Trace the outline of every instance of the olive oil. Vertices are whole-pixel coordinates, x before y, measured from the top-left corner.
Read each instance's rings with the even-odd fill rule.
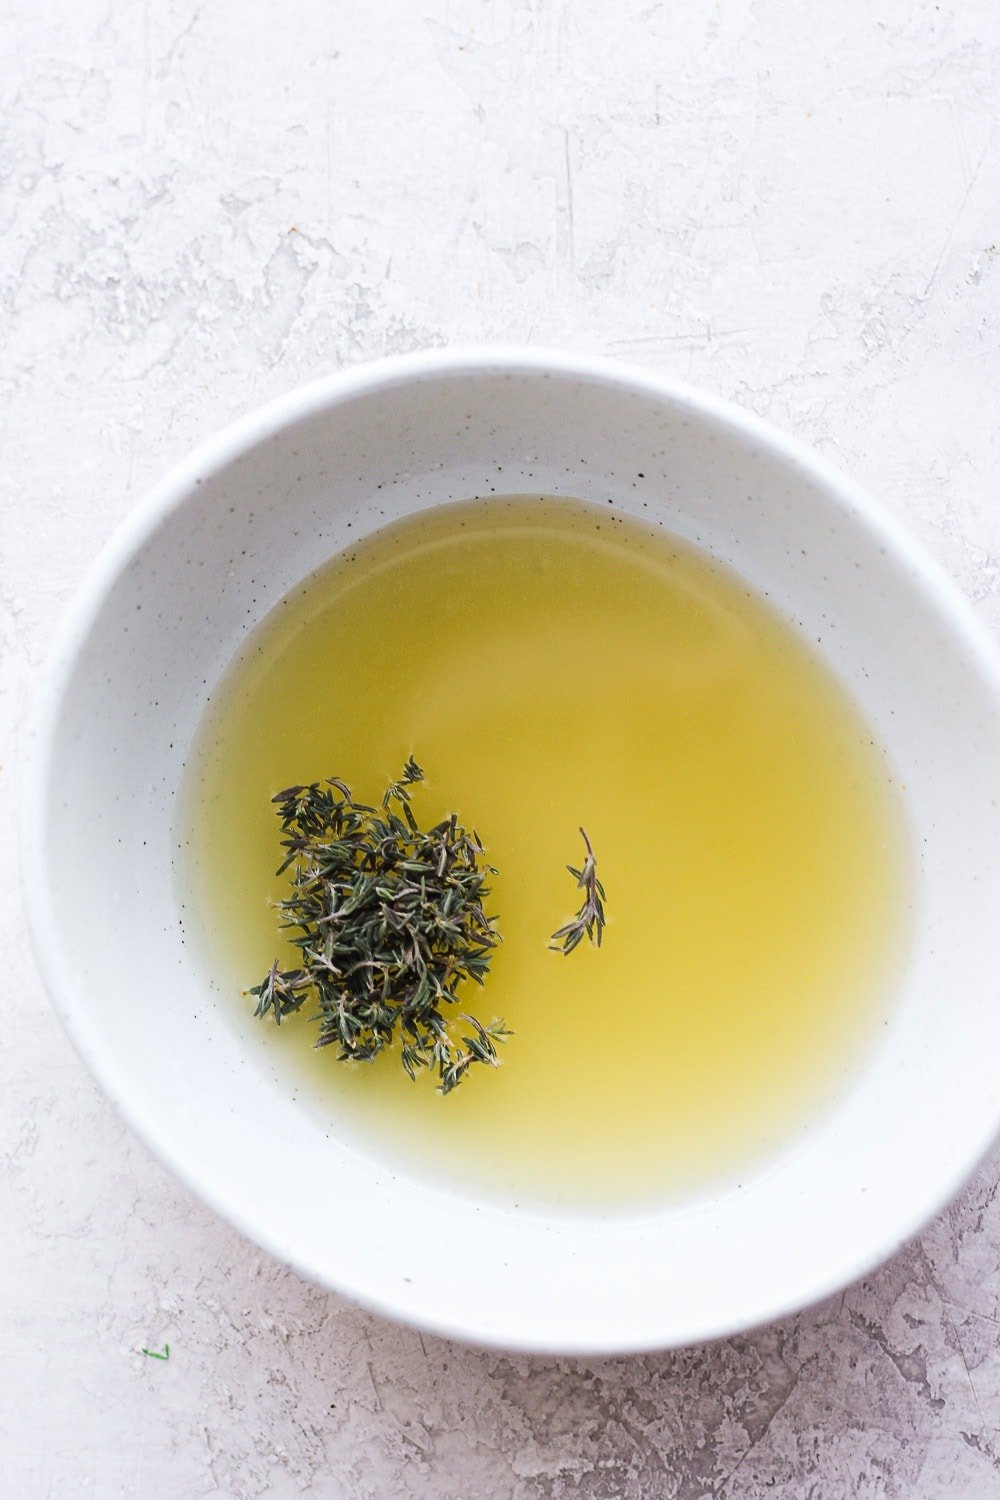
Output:
[[[281,1023],[251,1022],[261,1061],[336,1131],[397,1165],[510,1199],[579,1205],[635,1203],[727,1182],[793,1141],[848,1083],[887,1010],[907,946],[910,858],[903,800],[881,749],[842,687],[805,641],[743,579],[664,531],[579,501],[514,497],[446,506],[387,528],[341,554],[280,604],[250,638],[207,711],[191,764],[183,814],[189,896],[207,961],[234,1017],[253,1010],[244,993],[278,957],[287,963],[269,900],[280,898],[278,828],[270,798],[286,785],[337,776],[370,801],[414,753],[428,777],[412,794],[422,828],[452,812],[480,835],[496,874],[490,906],[503,936],[483,990],[470,985],[468,1009],[513,1029],[497,1069],[480,1068],[445,1098],[425,1075],[412,1084],[390,1054],[369,1065],[338,1063],[334,1047],[317,1052],[308,1007]],[[551,950],[550,936],[577,912],[579,892],[565,865],[581,863],[581,824],[595,847],[608,903],[601,948],[584,941],[569,955]]]

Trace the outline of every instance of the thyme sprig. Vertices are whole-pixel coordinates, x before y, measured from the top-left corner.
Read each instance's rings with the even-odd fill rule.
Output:
[[[606,921],[604,906],[605,890],[597,875],[596,857],[585,830],[581,827],[579,831],[585,843],[586,855],[582,868],[566,865],[567,870],[576,880],[578,888],[584,891],[583,902],[575,918],[552,934],[549,947],[567,955],[575,949],[585,936],[600,948]]]
[[[480,861],[484,850],[477,833],[465,830],[454,813],[426,832],[420,829],[410,804],[411,790],[425,775],[411,755],[400,778],[387,787],[379,809],[354,800],[350,787],[340,779],[289,787],[273,798],[282,829],[285,855],[278,874],[291,870],[291,894],[276,905],[300,955],[300,967],[281,970],[276,959],[264,980],[248,992],[257,998],[256,1016],[272,1014],[277,1024],[312,997],[317,1001],[318,1047],[337,1046],[340,1060],[370,1061],[398,1040],[401,1064],[412,1080],[423,1067],[437,1072],[439,1092],[449,1093],[476,1063],[498,1066],[497,1048],[510,1034],[500,1019],[487,1025],[460,1011],[457,1016],[470,1030],[458,1038],[451,1035],[444,1009],[457,1003],[463,980],[482,984],[501,934],[484,909],[494,868]]]

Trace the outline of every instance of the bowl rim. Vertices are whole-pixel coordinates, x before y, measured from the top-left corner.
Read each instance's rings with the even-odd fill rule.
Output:
[[[25,909],[38,967],[55,1012],[89,1072],[126,1124],[170,1173],[248,1241],[311,1281],[376,1314],[472,1345],[550,1355],[600,1356],[677,1348],[738,1334],[810,1307],[863,1278],[926,1226],[960,1191],[1000,1137],[1000,1108],[991,1130],[965,1142],[947,1191],[915,1192],[909,1215],[878,1243],[870,1243],[794,1293],[755,1307],[742,1319],[709,1320],[695,1337],[672,1338],[668,1330],[656,1331],[654,1316],[648,1337],[619,1340],[587,1336],[557,1344],[513,1330],[509,1339],[420,1303],[405,1287],[389,1289],[338,1282],[324,1267],[299,1257],[212,1182],[203,1179],[196,1163],[172,1145],[170,1132],[143,1114],[140,1091],[122,1086],[88,1007],[77,994],[46,875],[44,858],[48,794],[61,706],[85,642],[118,579],[147,542],[207,475],[219,472],[289,426],[378,391],[432,379],[503,374],[561,378],[612,387],[687,410],[694,417],[719,426],[810,478],[847,517],[904,564],[930,609],[942,618],[992,690],[1000,710],[1000,646],[953,579],[885,508],[816,450],[727,400],[669,376],[612,357],[513,344],[485,344],[412,352],[344,368],[292,389],[231,422],[201,442],[136,501],[89,566],[55,632],[27,727],[22,774],[20,838]]]

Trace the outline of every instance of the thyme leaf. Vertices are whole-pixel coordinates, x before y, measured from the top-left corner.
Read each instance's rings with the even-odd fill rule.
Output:
[[[606,921],[604,903],[606,899],[604,887],[597,876],[596,858],[586,831],[581,826],[579,830],[585,845],[586,855],[582,868],[566,865],[568,872],[575,878],[578,887],[584,891],[584,898],[577,915],[569,922],[552,934],[549,947],[566,955],[570,954],[579,944],[585,936],[600,948]]]
[[[482,985],[501,935],[484,909],[494,868],[482,861],[483,847],[477,834],[468,832],[453,813],[428,831],[421,830],[410,804],[411,790],[425,775],[411,755],[399,779],[389,784],[378,808],[354,800],[350,787],[341,779],[288,787],[273,798],[281,826],[284,855],[278,874],[291,870],[291,894],[277,904],[282,923],[299,955],[298,966],[281,970],[276,959],[264,979],[248,992],[257,998],[255,1015],[280,1021],[312,999],[317,1003],[318,1047],[335,1046],[339,1060],[368,1062],[396,1043],[401,1063],[411,1080],[425,1067],[437,1075],[439,1092],[447,1094],[461,1082],[474,1064],[498,1065],[497,1047],[511,1034],[498,1018],[487,1025],[461,1012],[456,1015],[471,1031],[455,1039],[445,1014],[458,1001],[464,980]]]

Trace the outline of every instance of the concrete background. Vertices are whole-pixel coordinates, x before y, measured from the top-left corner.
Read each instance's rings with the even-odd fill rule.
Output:
[[[992,0],[844,0],[832,7],[773,0],[521,0],[215,0],[8,0],[0,33],[0,485],[0,860],[4,1027],[0,1059],[0,1408],[5,1493],[22,1500],[75,1496],[260,1500],[510,1496],[517,1500],[1000,1495],[1000,1157],[987,1165],[957,1204],[869,1282],[800,1317],[705,1350],[603,1362],[537,1360],[474,1352],[380,1322],[303,1283],[247,1246],[163,1174],[102,1102],[48,1010],[18,907],[14,836],[19,735],[56,618],[102,541],[147,485],[201,437],[264,399],[347,362],[433,344],[503,337],[619,354],[717,390],[822,448],[901,515],[1000,629],[1000,504],[997,499],[1000,251],[1000,10]],[[169,1364],[136,1353],[170,1341]]]

